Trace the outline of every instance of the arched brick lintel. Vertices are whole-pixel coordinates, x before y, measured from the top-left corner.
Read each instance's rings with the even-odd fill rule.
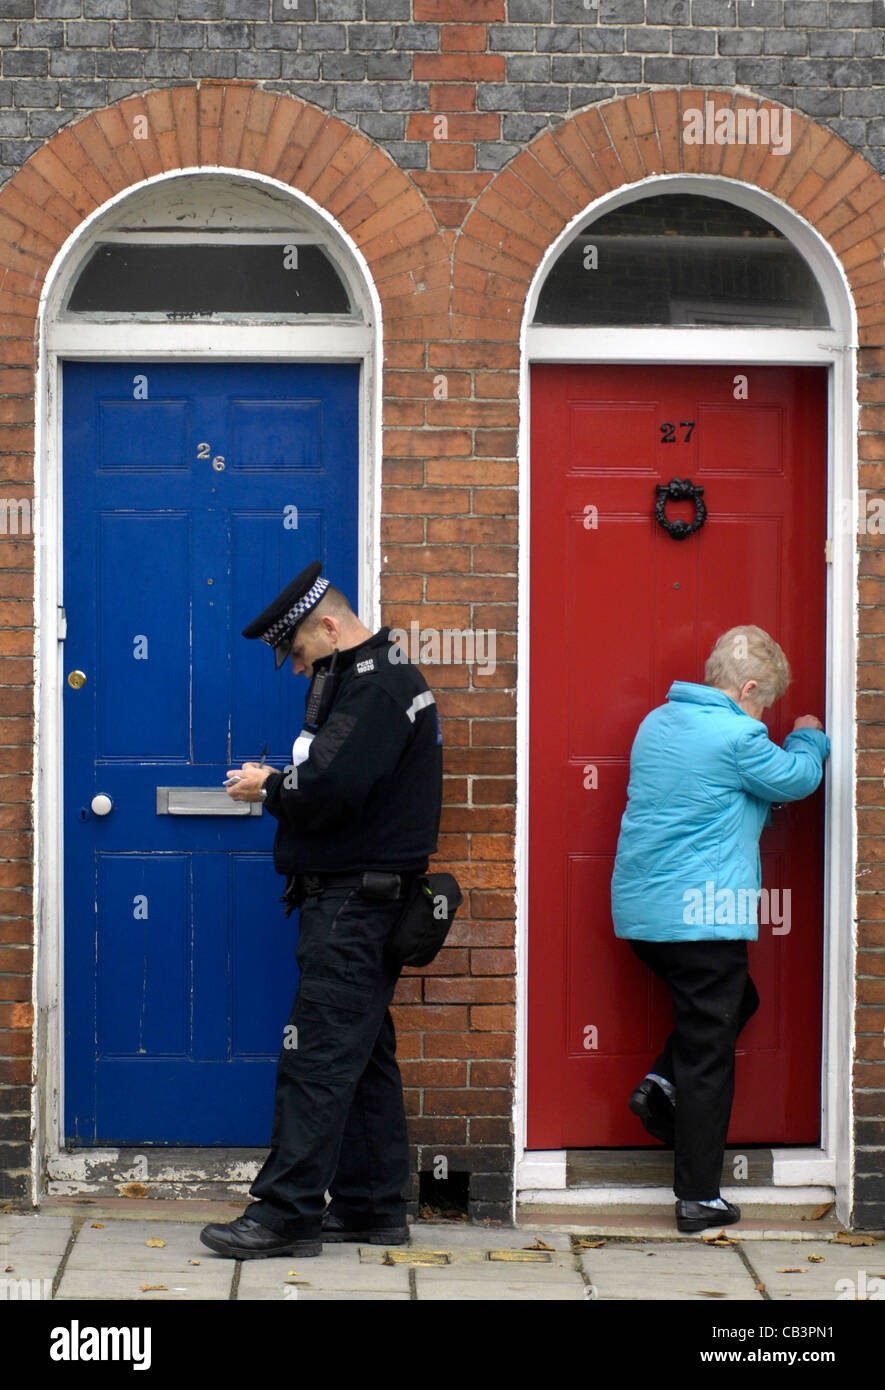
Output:
[[[836,135],[799,112],[727,90],[682,89],[650,91],[593,106],[534,138],[482,191],[454,244],[453,319],[456,337],[516,340],[529,285],[546,250],[574,217],[601,196],[656,174],[706,173],[757,186],[799,214],[816,229],[840,260],[856,303],[861,347],[874,348],[885,343],[885,179]],[[787,151],[778,155],[767,143],[688,143],[682,138],[685,111],[704,111],[708,101],[717,113],[722,107],[788,112],[790,139]]]
[[[59,130],[0,190],[0,311],[21,335],[18,350],[10,349],[4,361],[33,367],[33,329],[43,282],[57,252],[82,221],[111,198],[153,176],[189,168],[219,166],[267,175],[309,196],[338,222],[365,256],[383,304],[385,321],[394,337],[421,336],[426,326],[449,312],[449,248],[420,190],[383,150],[352,126],[294,97],[265,91],[252,83],[211,81],[133,95]]]

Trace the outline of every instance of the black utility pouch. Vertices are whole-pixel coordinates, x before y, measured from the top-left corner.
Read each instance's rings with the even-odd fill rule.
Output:
[[[455,877],[448,873],[432,873],[427,875],[417,876],[403,912],[386,943],[385,949],[389,956],[403,965],[419,967],[428,964],[439,952],[451,927],[457,909],[464,899]]]
[[[370,870],[363,872],[359,892],[362,897],[372,900],[387,901],[399,898],[401,889],[401,877],[397,873]]]

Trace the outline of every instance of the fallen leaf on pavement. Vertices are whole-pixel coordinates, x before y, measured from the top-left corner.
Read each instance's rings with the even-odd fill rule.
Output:
[[[812,1253],[807,1256],[808,1263],[816,1263],[825,1262],[824,1257],[820,1255]]]
[[[199,1266],[201,1262],[200,1260],[188,1259],[188,1263],[195,1266]]]
[[[139,1287],[140,1291],[168,1291],[168,1286],[164,1285],[143,1285]]]
[[[104,1223],[94,1222],[91,1223],[91,1227],[97,1229],[104,1229]]]
[[[160,1248],[165,1247],[166,1242],[159,1238],[153,1237],[145,1240],[145,1245],[152,1248]]]
[[[791,1274],[803,1274],[807,1272],[804,1268],[782,1268],[777,1270],[778,1273]]]
[[[540,1250],[551,1251],[555,1248],[546,1243],[539,1237],[538,1237],[533,1244],[521,1248],[528,1250]]]
[[[874,1246],[878,1243],[873,1236],[861,1235],[845,1231],[840,1231],[831,1239],[831,1243],[838,1243],[848,1245],[853,1247],[866,1246]]]
[[[721,1229],[719,1233],[715,1235],[706,1235],[702,1237],[705,1243],[709,1245],[728,1246],[736,1246],[738,1242],[725,1235],[724,1229]]]

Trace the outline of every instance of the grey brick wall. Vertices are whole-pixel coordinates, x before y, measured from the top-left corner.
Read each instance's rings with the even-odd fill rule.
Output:
[[[429,109],[429,82],[413,80],[415,55],[440,52],[442,22],[415,21],[412,0],[282,0],[0,0],[0,182],[5,181],[40,144],[66,123],[135,91],[208,77],[241,78],[303,97],[359,127],[388,150],[403,167],[427,168],[427,144],[405,138],[409,112]],[[659,85],[700,84],[739,88],[795,107],[827,125],[885,173],[885,0],[502,0],[502,19],[489,23],[486,51],[504,58],[504,81],[477,83],[476,110],[502,113],[501,139],[478,146],[477,167],[500,168],[524,141],[565,115],[610,96]],[[462,0],[457,19],[472,21],[470,0]]]

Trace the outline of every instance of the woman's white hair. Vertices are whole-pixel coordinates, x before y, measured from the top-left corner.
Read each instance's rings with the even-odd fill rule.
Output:
[[[704,684],[729,691],[739,691],[747,681],[754,680],[758,683],[757,696],[766,709],[783,695],[791,680],[790,668],[784,652],[768,633],[756,626],[744,625],[731,628],[718,638],[705,665]]]

